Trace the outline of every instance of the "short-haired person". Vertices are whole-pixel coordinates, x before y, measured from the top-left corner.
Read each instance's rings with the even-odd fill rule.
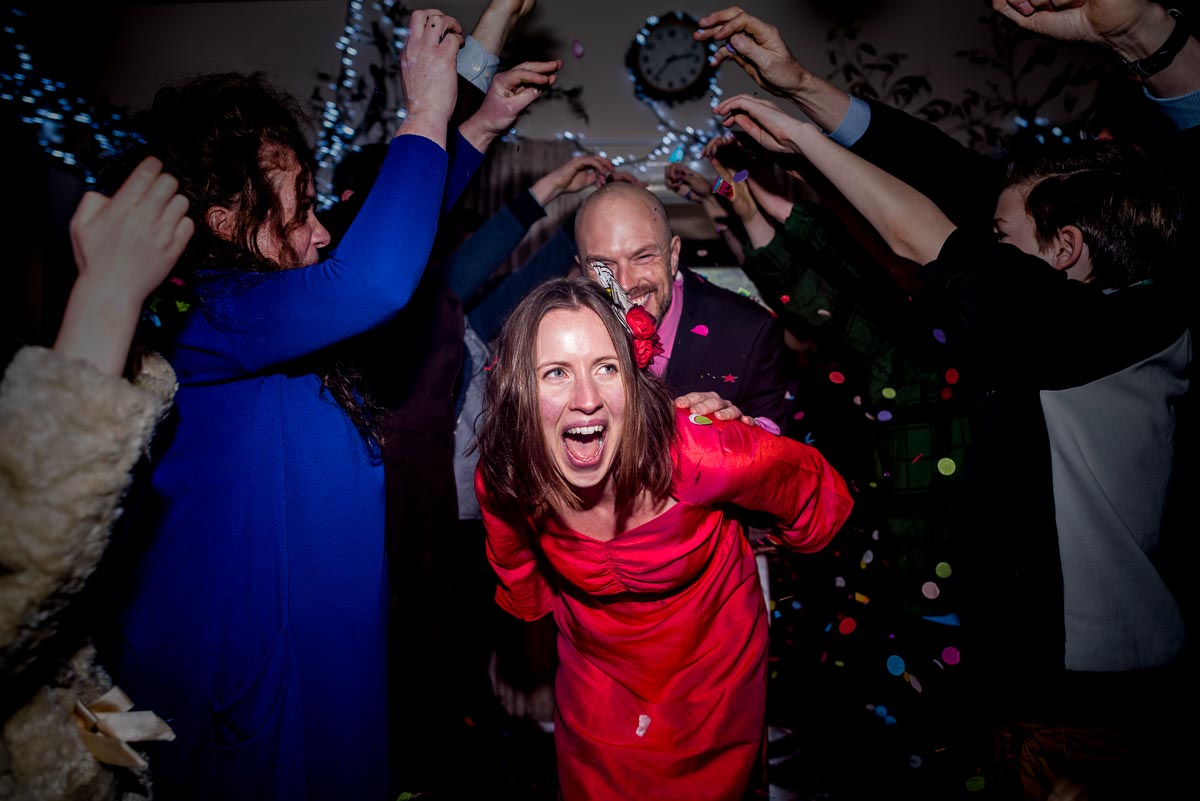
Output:
[[[1178,756],[1166,723],[1179,714],[1187,679],[1185,618],[1168,579],[1170,555],[1181,543],[1169,525],[1178,496],[1179,419],[1191,391],[1192,341],[1178,249],[1184,218],[1182,192],[1137,149],[1111,141],[1084,142],[1013,167],[990,227],[956,226],[932,200],[764,100],[739,94],[716,107],[770,149],[800,153],[827,176],[898,254],[923,265],[924,282],[945,291],[966,324],[986,391],[979,403],[971,477],[974,529],[966,547],[973,600],[963,621],[991,702],[984,709],[996,725],[996,753],[1012,774],[996,773],[1001,793],[1019,784],[1026,797],[1154,797]]]
[[[649,316],[636,305],[620,312],[623,295],[587,279],[560,278],[538,286],[512,311],[496,343],[496,359],[489,372],[476,485],[487,531],[488,556],[500,579],[496,599],[504,610],[529,621],[552,613],[559,628],[555,734],[560,789],[565,799],[646,797],[739,800],[749,784],[764,734],[767,643],[767,620],[750,545],[725,507],[732,505],[768,514],[778,523],[777,544],[806,553],[825,547],[853,507],[845,483],[815,449],[740,421],[722,422],[673,408],[670,391],[647,369]]]
[[[650,189],[628,182],[610,182],[588,196],[577,211],[575,230],[578,262],[588,275],[591,263],[607,265],[631,300],[643,304],[659,324],[664,351],[649,365],[652,373],[662,377],[671,389],[679,394],[713,392],[732,403],[747,417],[766,417],[782,428],[788,405],[782,369],[783,328],[776,318],[752,301],[707,282],[693,272],[680,268],[681,239],[673,233],[664,205]]]

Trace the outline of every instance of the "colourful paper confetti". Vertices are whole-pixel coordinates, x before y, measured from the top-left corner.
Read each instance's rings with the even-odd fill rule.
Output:
[[[576,58],[582,58],[585,52],[584,47],[578,38],[574,38],[571,45],[572,55]]]
[[[881,394],[883,398],[890,400],[895,399],[897,395],[896,390],[891,387],[886,387],[881,390]]]
[[[735,383],[738,377],[731,374],[727,374],[722,376],[724,383]]]
[[[948,562],[942,561],[935,566],[935,574],[941,578],[947,578],[952,574],[952,570],[951,566]]]
[[[882,410],[877,413],[877,418],[879,421],[886,422],[891,420],[893,416],[891,412],[887,410]]]
[[[691,414],[689,417],[689,421],[696,425],[706,426],[711,425],[713,421],[708,416],[696,414]]]
[[[749,176],[748,170],[743,169],[735,173],[733,177],[733,182],[737,183],[744,182]]]
[[[934,328],[932,334],[933,332],[933,338],[940,343],[944,344],[946,341],[946,336],[944,332],[940,329]]]
[[[706,336],[709,334],[709,330],[708,326],[703,324],[699,324],[691,329],[691,333],[701,336]]]
[[[954,368],[950,368],[946,370],[944,377],[947,383],[953,385],[959,381],[960,375],[958,370]]]
[[[845,376],[841,372],[837,371],[833,371],[829,373],[829,380],[833,383],[839,385],[845,383]]]
[[[937,468],[940,473],[945,476],[950,476],[956,471],[957,466],[953,459],[948,457],[944,457],[937,462]]]
[[[927,581],[922,585],[921,590],[923,596],[931,600],[936,599],[940,594],[940,588],[934,581]]]
[[[684,149],[682,145],[677,145],[669,157],[669,163],[678,163],[682,161],[684,156]]]
[[[755,417],[755,422],[757,426],[777,436],[781,433],[779,426],[771,419],[763,416]]]

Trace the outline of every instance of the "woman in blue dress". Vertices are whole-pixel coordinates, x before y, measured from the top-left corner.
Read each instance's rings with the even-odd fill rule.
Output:
[[[455,200],[496,133],[505,131],[551,76],[527,76],[521,89],[505,83],[454,135],[446,135],[457,92],[455,58],[463,39],[457,21],[434,10],[417,10],[401,60],[407,110],[369,199],[331,258],[319,260],[330,235],[314,215],[313,159],[296,102],[254,75],[211,74],[159,91],[146,119],[147,147],[178,177],[198,230],[174,274],[194,293],[193,307],[165,345],[179,379],[175,416],[156,443],[150,499],[137,510],[139,547],[118,618],[117,680],[137,703],[168,720],[178,738],[150,750],[159,797],[217,799],[394,799],[387,757],[386,588],[383,475],[369,409],[345,370],[324,368],[323,350],[388,320],[406,305],[429,258],[440,211]]]

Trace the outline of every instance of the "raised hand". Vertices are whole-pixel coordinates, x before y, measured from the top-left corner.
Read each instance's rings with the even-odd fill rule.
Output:
[[[79,272],[54,348],[67,356],[85,359],[104,372],[115,375],[121,372],[143,301],[164,279],[178,259],[194,232],[194,222],[187,216],[188,200],[177,193],[178,181],[162,171],[162,163],[151,156],[140,163],[111,198],[87,191],[78,205],[69,225],[72,246]]]
[[[543,207],[560,195],[578,192],[590,185],[601,186],[613,175],[615,168],[611,161],[600,156],[580,155],[567,161],[538,180],[531,188],[532,193]]]
[[[721,123],[728,128],[737,125],[763,147],[774,152],[787,153],[800,153],[796,138],[800,130],[807,124],[788,115],[773,102],[744,94],[728,98],[716,106],[713,112],[719,115],[730,115]]]
[[[800,92],[808,72],[795,58],[780,36],[778,29],[747,13],[738,7],[734,6],[709,14],[698,21],[702,29],[693,35],[698,41],[725,40],[729,46],[719,48],[712,60],[716,66],[727,60],[732,60],[744,69],[759,86],[773,94],[790,97]]]
[[[1142,24],[1149,21],[1152,3],[1147,0],[992,0],[993,8],[1023,28],[1060,40],[1105,43],[1111,39],[1129,36]],[[1169,34],[1173,25],[1166,19],[1166,25],[1159,40],[1149,44],[1151,50],[1163,41]]]
[[[485,151],[494,139],[508,131],[519,117],[542,93],[543,89],[552,86],[562,65],[561,59],[544,62],[525,62],[494,77],[479,109],[459,127],[460,133],[478,150]]]
[[[401,75],[406,107],[406,117],[397,131],[397,135],[404,133],[418,134],[444,145],[446,140],[446,128],[457,99],[457,54],[464,41],[461,27],[455,19],[435,9],[421,9],[412,12],[408,39],[401,53]]]
[[[672,163],[665,168],[664,175],[666,185],[671,191],[692,202],[702,203],[707,197],[711,197],[711,182],[703,176],[680,164]]]

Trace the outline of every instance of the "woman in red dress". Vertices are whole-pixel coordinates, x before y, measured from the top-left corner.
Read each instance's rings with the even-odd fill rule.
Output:
[[[643,368],[653,319],[638,306],[621,313],[624,296],[584,279],[557,279],[539,286],[513,311],[498,340],[479,437],[481,456],[475,482],[487,531],[487,554],[499,578],[497,601],[507,612],[529,621],[552,612],[559,631],[555,734],[559,781],[563,798],[740,799],[748,785],[764,733],[767,640],[767,616],[750,545],[726,510],[730,504],[771,514],[778,520],[776,544],[807,553],[824,547],[847,518],[853,503],[843,480],[815,449],[755,426],[714,421],[674,408],[666,386]]]

